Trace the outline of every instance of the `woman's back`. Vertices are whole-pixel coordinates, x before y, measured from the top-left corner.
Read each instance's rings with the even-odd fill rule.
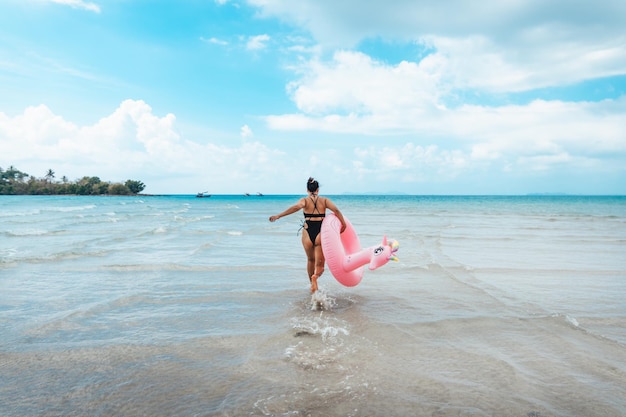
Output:
[[[310,215],[319,214],[324,215],[327,208],[327,200],[325,197],[321,197],[317,195],[311,195],[311,196],[303,198],[304,204],[303,211],[307,217],[316,217]]]

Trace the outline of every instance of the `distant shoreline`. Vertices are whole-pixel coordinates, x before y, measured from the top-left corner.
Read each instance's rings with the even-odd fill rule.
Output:
[[[504,194],[413,194],[401,193],[397,194],[375,193],[343,193],[341,194],[325,194],[334,197],[422,197],[426,198],[431,197],[483,198],[494,197],[503,198],[542,197],[626,197],[626,194],[577,194],[555,193]],[[87,194],[0,194],[0,197],[5,196],[57,197],[61,196],[74,197],[192,197],[196,197],[195,193],[183,194],[164,194],[140,193],[138,194],[95,194],[91,195]],[[210,200],[211,198],[230,197],[239,197],[256,200],[262,197],[297,197],[302,194],[265,194],[261,196],[252,195],[248,196],[244,194],[235,193],[233,194],[212,194],[211,197],[204,197],[203,200]]]

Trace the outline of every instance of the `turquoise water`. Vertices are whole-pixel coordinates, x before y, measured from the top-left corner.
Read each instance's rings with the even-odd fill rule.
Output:
[[[308,292],[305,260],[299,237],[300,212],[272,224],[266,219],[296,202],[298,196],[217,196],[201,199],[190,196],[91,197],[0,196],[0,416],[98,415],[103,416],[240,416],[404,416],[408,415],[467,416],[623,416],[626,410],[626,197],[529,196],[525,197],[333,196],[333,200],[353,223],[364,246],[378,244],[384,235],[400,241],[399,260],[368,272],[356,288],[341,287],[327,271],[320,280],[321,292],[314,301]]]

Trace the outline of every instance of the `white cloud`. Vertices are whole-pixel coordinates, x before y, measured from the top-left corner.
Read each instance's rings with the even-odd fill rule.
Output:
[[[489,1],[480,8],[466,1],[444,2],[399,0],[391,7],[384,1],[360,2],[351,0],[340,2],[304,0],[295,7],[285,0],[251,0],[267,16],[276,16],[307,28],[320,43],[328,48],[343,46],[349,48],[369,37],[418,43],[429,51],[428,55],[393,64],[378,61],[363,53],[344,49],[335,52],[329,61],[319,57],[301,62],[296,71],[298,78],[289,84],[288,91],[299,112],[266,116],[269,128],[284,131],[319,131],[328,134],[347,134],[377,136],[413,135],[422,145],[435,143],[457,148],[474,161],[514,163],[525,158],[545,157],[545,161],[565,161],[553,155],[570,155],[573,162],[579,155],[624,154],[626,143],[626,121],[625,98],[596,103],[537,100],[526,105],[483,106],[477,105],[455,105],[466,90],[481,95],[509,93],[569,84],[598,77],[626,74],[626,4],[606,0],[601,7],[581,3],[561,8],[559,4]]]
[[[573,130],[574,137],[594,135],[611,136],[613,142],[624,133],[622,125],[626,112],[622,107],[625,99],[609,100],[600,103],[586,102],[579,103],[538,100],[527,105],[494,107],[465,105],[457,108],[450,108],[445,105],[446,91],[437,72],[441,65],[438,55],[431,56],[419,63],[402,62],[396,65],[390,65],[378,62],[361,53],[343,51],[335,54],[332,62],[311,61],[302,66],[300,79],[291,83],[289,87],[290,94],[300,113],[268,116],[267,120],[272,128],[282,130],[315,130],[380,135],[411,133],[445,137],[489,138],[505,130],[508,135],[523,131],[533,135],[545,124],[554,125],[550,135],[562,135]]]
[[[354,149],[357,161],[356,170],[360,179],[371,177],[383,178],[387,180],[407,183],[428,181],[436,177],[440,179],[453,179],[469,168],[471,163],[469,155],[459,150],[448,150],[440,149],[435,145],[422,146],[410,142],[398,147],[382,146],[374,146]]]
[[[109,180],[135,178],[162,188],[148,192],[195,192],[208,189],[216,193],[248,191],[291,192],[304,188],[293,173],[302,172],[318,177],[335,191],[416,190],[410,184],[430,184],[438,192],[475,192],[462,187],[476,178],[489,180],[506,174],[524,181],[530,175],[566,178],[569,173],[610,171],[614,185],[626,174],[623,161],[626,155],[626,96],[597,102],[571,102],[538,98],[525,104],[480,105],[482,97],[505,97],[510,93],[526,92],[528,98],[534,89],[565,86],[586,80],[626,73],[626,3],[608,0],[591,3],[556,0],[549,2],[507,2],[488,0],[479,7],[465,0],[438,2],[422,0],[396,0],[392,8],[383,0],[332,2],[328,0],[247,0],[258,8],[256,15],[280,19],[278,32],[270,32],[274,20],[253,33],[267,33],[238,39],[248,50],[259,51],[271,43],[283,47],[278,61],[295,74],[286,89],[296,108],[288,114],[271,114],[265,117],[269,131],[244,125],[235,133],[230,125],[203,137],[186,137],[178,129],[175,115],[156,116],[146,102],[126,100],[111,114],[91,125],[81,126],[58,115],[45,106],[30,107],[14,118],[0,113],[0,161],[41,176],[50,167],[62,176],[99,175]],[[386,60],[385,52],[375,49],[387,42],[413,46],[414,55]],[[62,4],[85,8],[93,3],[66,0]],[[212,44],[227,45],[226,41],[213,37],[200,40]],[[80,76],[68,66],[59,66],[55,71]],[[299,29],[281,39],[287,24]],[[459,184],[455,190],[439,188],[440,184]],[[468,94],[475,98],[472,104],[463,104]],[[181,185],[192,184],[192,189],[181,190]],[[231,140],[238,145],[217,145]],[[354,50],[360,47],[372,55]],[[278,187],[271,191],[261,185]]]
[[[97,13],[101,12],[100,6],[95,3],[89,2],[82,0],[47,0],[53,3],[65,5],[69,6],[73,8],[82,9],[90,11]]]
[[[48,169],[71,179],[95,175],[106,181],[140,180],[147,184],[146,193],[194,193],[204,189],[214,193],[233,193],[261,191],[265,193],[300,192],[308,175],[320,177],[327,192],[388,190],[414,192],[428,188],[432,192],[479,192],[480,188],[468,188],[464,181],[476,172],[485,175],[527,175],[530,171],[549,176],[556,167],[574,172],[587,169],[623,172],[622,158],[603,160],[603,155],[626,155],[625,122],[622,112],[626,99],[578,106],[570,103],[536,102],[527,107],[494,109],[467,106],[454,113],[443,111],[438,123],[449,127],[438,134],[448,136],[446,141],[432,139],[426,129],[405,139],[394,139],[388,135],[371,141],[366,135],[355,148],[350,142],[345,146],[331,134],[310,142],[299,142],[277,150],[258,141],[244,141],[235,146],[219,145],[205,137],[195,138],[184,137],[178,129],[176,117],[172,114],[158,117],[144,101],[125,100],[114,112],[90,125],[80,126],[57,115],[44,105],[26,108],[20,115],[10,117],[0,112],[0,154],[3,165],[11,165],[34,176],[43,176]],[[245,136],[252,130],[244,124],[239,131]],[[303,116],[314,126],[320,120]],[[447,184],[457,184],[458,189],[442,188]],[[351,128],[359,125],[358,116]],[[562,120],[569,119],[569,128]]]
[[[270,39],[269,35],[265,34],[254,36],[249,37],[246,45],[246,49],[251,50],[258,50],[263,49],[267,47],[266,42],[268,42]]]
[[[323,62],[315,59],[302,66],[301,78],[289,85],[289,90],[300,113],[266,116],[269,128],[285,131],[320,131],[329,134],[349,134],[390,137],[405,135],[415,136],[420,144],[444,143],[457,147],[465,159],[485,163],[499,160],[506,162],[542,160],[542,164],[575,162],[579,157],[589,156],[596,159],[602,155],[626,153],[626,97],[598,102],[572,102],[537,100],[525,105],[486,106],[468,105],[452,108],[444,106],[446,87],[441,85],[442,81],[438,73],[445,59],[435,53],[418,63],[402,62],[394,66],[378,62],[359,52],[342,51],[335,54],[331,62]],[[468,165],[457,157],[449,157],[446,163],[462,167]]]
[[[0,153],[2,160],[32,175],[42,176],[48,168],[54,169],[59,177],[63,175],[71,179],[94,175],[100,176],[102,180],[121,181],[130,178],[144,181],[148,186],[156,184],[157,188],[147,188],[146,192],[194,193],[197,187],[205,189],[210,185],[212,193],[239,193],[243,183],[263,183],[276,176],[287,177],[287,171],[283,172],[281,166],[289,170],[289,160],[279,151],[273,150],[258,142],[247,142],[238,147],[221,146],[213,143],[202,143],[181,137],[176,127],[176,118],[172,113],[162,117],[154,115],[150,106],[143,101],[125,100],[112,114],[101,119],[93,125],[79,126],[62,118],[43,105],[28,108],[20,115],[9,117],[0,111]]]
[[[441,2],[433,2],[429,0],[395,0],[392,6],[387,0],[372,0],[365,2],[358,0],[345,0],[339,3],[331,0],[300,0],[297,5],[289,0],[248,0],[249,3],[259,8],[264,17],[277,17],[290,22],[295,26],[307,28],[320,43],[328,43],[342,47],[352,47],[362,39],[373,36],[401,39],[415,39],[424,35],[433,35],[451,37],[465,37],[472,34],[483,34],[507,42],[520,33],[534,41],[557,34],[562,39],[584,32],[582,36],[623,33],[623,20],[626,13],[626,3],[614,0],[599,0],[594,3],[582,2],[573,3],[568,0],[556,0],[544,2],[485,0],[479,9],[472,1],[456,0]],[[541,31],[550,25],[561,30],[553,34],[546,34]]]
[[[588,79],[626,73],[626,2],[611,0],[573,3],[567,0],[536,2],[486,0],[478,7],[470,1],[460,0],[437,2],[426,0],[396,0],[391,8],[386,0],[358,1],[301,0],[296,4],[287,0],[248,0],[267,17],[276,17],[289,22],[296,27],[305,27],[326,50],[353,48],[364,39],[380,39],[389,41],[414,42],[433,47],[441,62],[439,73],[452,88],[479,88],[495,92],[520,91],[556,85],[564,85]]]
[[[336,112],[340,114],[352,113],[359,114],[386,115],[404,109],[423,109],[436,106],[438,98],[436,74],[429,66],[404,61],[397,65],[391,66],[378,62],[359,52],[340,51],[334,54],[333,62],[323,62],[314,60],[301,67],[302,78],[290,84],[289,88],[296,106],[305,113],[316,114],[326,114]]]
[[[433,47],[441,65],[439,69],[440,76],[453,89],[476,89],[493,93],[504,93],[524,91],[553,86],[563,86],[590,79],[626,74],[626,34],[614,39],[601,39],[594,42],[583,39],[576,43],[573,38],[561,39],[549,38],[550,30],[546,30],[545,38],[537,39],[538,44],[519,40],[508,43],[501,42],[497,39],[474,35],[463,38],[453,38],[436,36],[426,37],[421,40]]]
[[[253,132],[251,128],[247,125],[243,125],[240,129],[240,133],[241,137],[245,139],[249,138],[253,136]]]
[[[288,0],[249,0],[267,17],[276,17],[307,29],[326,51],[338,48],[328,60],[321,53],[295,67],[297,78],[289,84],[288,91],[299,112],[266,116],[268,127],[281,131],[317,131],[332,134],[390,137],[411,137],[422,146],[439,145],[440,150],[457,148],[446,163],[466,169],[478,165],[497,165],[542,170],[549,166],[575,165],[583,161],[599,161],[607,155],[625,155],[626,148],[626,97],[600,102],[573,102],[537,100],[525,105],[458,105],[466,92],[484,96],[522,92],[548,87],[565,86],[596,78],[626,74],[626,3],[606,0],[593,4],[556,0],[552,2],[505,2],[489,0],[478,8],[468,1],[436,2],[421,0],[398,0],[391,6],[384,0],[331,2],[326,0],[304,0],[296,7]],[[367,38],[385,41],[415,42],[427,55],[407,58],[398,64],[390,64],[351,49]],[[396,158],[390,150],[381,164],[404,166],[409,162]]]
[[[215,37],[208,38],[200,37],[200,40],[203,42],[211,44],[220,45],[224,46],[230,44],[226,41]]]

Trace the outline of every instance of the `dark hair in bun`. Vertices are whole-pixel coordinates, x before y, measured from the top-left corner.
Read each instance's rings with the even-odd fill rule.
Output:
[[[311,192],[313,192],[317,191],[319,187],[319,183],[313,177],[309,177],[308,181],[307,182],[307,190]]]

